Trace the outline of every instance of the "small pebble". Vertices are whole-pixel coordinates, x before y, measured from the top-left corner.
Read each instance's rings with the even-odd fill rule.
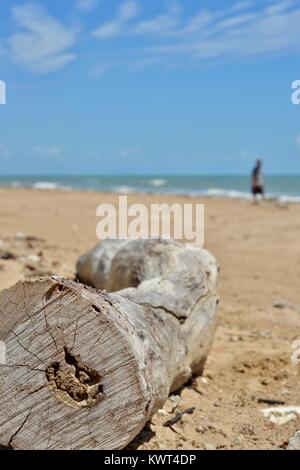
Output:
[[[40,261],[40,257],[36,255],[29,255],[25,257],[25,261],[36,263]]]
[[[173,403],[178,404],[180,403],[181,399],[182,398],[178,395],[171,395],[169,398]]]
[[[241,445],[243,440],[243,437],[239,436],[238,436],[234,438],[234,444],[239,445]]]
[[[214,444],[210,443],[206,444],[205,445],[205,450],[210,451],[216,450],[216,446]]]
[[[15,235],[15,239],[20,240],[25,240],[27,238],[26,234],[25,234],[22,232],[17,232]]]
[[[205,428],[203,426],[199,425],[195,428],[196,432],[200,433],[204,433],[205,432]]]
[[[159,415],[168,417],[170,416],[169,413],[162,409],[159,409],[157,412]]]

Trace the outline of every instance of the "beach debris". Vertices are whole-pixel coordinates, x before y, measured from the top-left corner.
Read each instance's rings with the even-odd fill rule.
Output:
[[[206,250],[188,251],[181,245],[170,240],[105,240],[96,248],[80,259],[77,265],[77,275],[83,284],[55,277],[21,281],[0,293],[1,338],[5,338],[8,358],[12,358],[14,367],[0,367],[0,408],[7,411],[0,414],[0,445],[10,444],[15,449],[23,448],[25,441],[29,449],[105,449],[114,450],[123,449],[165,403],[178,405],[167,398],[190,381],[193,376],[202,374],[215,334],[216,321],[218,268],[215,258]],[[194,412],[195,408],[191,406],[175,416],[175,422]],[[46,411],[51,420],[45,419],[45,401],[49,405]]]
[[[177,423],[182,420],[183,416],[187,414],[189,415],[194,413],[195,409],[195,407],[190,407],[181,412],[177,412],[175,416],[164,423],[163,426],[168,427],[166,426],[171,426]]]
[[[241,445],[244,439],[245,438],[241,435],[237,436],[236,436],[233,441],[234,445]]]
[[[287,450],[300,450],[300,431],[297,431],[293,437],[289,439],[288,446],[287,445]]]
[[[208,429],[203,426],[199,425],[195,428],[196,432],[201,433],[203,433]]]
[[[169,417],[170,415],[168,412],[163,409],[160,409],[156,412],[161,416]]]
[[[21,232],[17,232],[15,235],[15,240],[21,241],[32,242],[44,242],[46,241],[42,238],[38,237],[34,235],[26,235],[25,233]]]
[[[200,377],[200,381],[205,384],[208,384],[208,380],[204,377]]]
[[[276,405],[285,405],[285,402],[281,400],[274,399],[268,398],[259,398],[258,397],[257,402],[261,404]]]
[[[44,276],[52,276],[53,272],[51,268],[43,261],[42,256],[33,254],[29,254],[31,255],[22,256],[18,259],[24,263],[24,275],[26,278],[30,278]]]
[[[279,309],[287,309],[292,310],[300,314],[300,307],[284,301],[278,301],[273,303],[273,307]]]
[[[179,404],[181,401],[181,397],[178,395],[171,395],[169,398],[169,400],[173,403],[177,405],[179,405]]]
[[[215,444],[211,443],[206,443],[208,444],[204,444],[204,447],[206,451],[213,451],[217,450],[217,448]]]
[[[260,410],[264,417],[269,419],[272,423],[279,425],[279,426],[284,425],[291,421],[296,420],[300,417],[300,407],[298,406],[288,406],[284,407],[275,407],[271,408],[263,409]]]
[[[19,257],[20,261],[27,263],[25,262],[32,263],[38,263],[42,260],[41,259],[38,255],[29,255],[25,256],[21,256],[20,259]]]
[[[18,240],[24,240],[26,239],[26,235],[22,232],[17,232],[15,235],[15,239]]]
[[[15,254],[9,251],[4,251],[0,250],[0,259],[5,260],[16,260],[16,258],[17,258]]]
[[[53,276],[53,274],[52,270],[45,266],[37,265],[34,263],[26,263],[25,266],[24,276],[27,278]]]

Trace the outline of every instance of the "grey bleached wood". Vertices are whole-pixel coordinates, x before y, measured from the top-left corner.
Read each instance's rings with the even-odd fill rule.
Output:
[[[0,294],[0,339],[6,343],[6,365],[0,366],[0,444],[18,449],[122,449],[137,435],[147,421],[164,402],[170,393],[185,383],[193,373],[201,373],[211,345],[215,329],[217,297],[216,288],[218,268],[214,257],[206,251],[187,251],[180,245],[171,241],[105,241],[79,260],[77,268],[80,281],[96,288],[58,278],[22,281]]]

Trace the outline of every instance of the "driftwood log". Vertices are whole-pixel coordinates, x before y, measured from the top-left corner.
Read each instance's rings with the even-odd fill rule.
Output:
[[[201,373],[212,342],[215,329],[217,297],[217,263],[208,251],[188,251],[174,241],[105,241],[78,261],[78,276],[82,284],[55,278],[22,281],[0,294],[0,340],[6,344],[6,364],[0,365],[0,444],[15,449],[122,449],[137,435],[154,412],[163,405],[169,394],[187,381],[194,374]]]

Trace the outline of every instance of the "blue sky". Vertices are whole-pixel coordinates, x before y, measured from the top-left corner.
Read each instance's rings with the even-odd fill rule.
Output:
[[[280,0],[239,1],[211,0],[48,0],[33,2],[14,0],[0,0],[0,78],[7,84],[7,104],[0,107],[0,174],[246,174],[257,156],[263,157],[268,174],[300,174],[300,107],[291,103],[291,83],[300,77],[300,2]]]

